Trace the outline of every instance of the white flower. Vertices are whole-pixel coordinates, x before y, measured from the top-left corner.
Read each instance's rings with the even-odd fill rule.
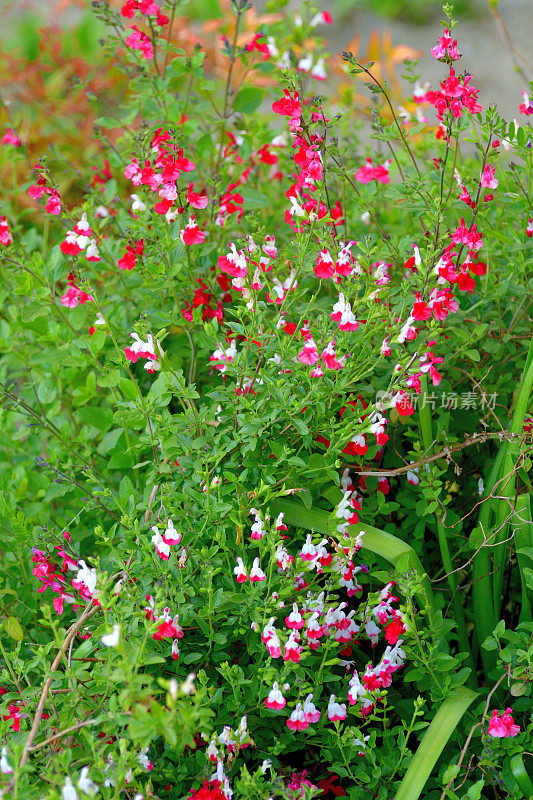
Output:
[[[104,635],[101,638],[101,642],[107,647],[115,647],[118,645],[120,638],[120,626],[114,623],[112,632]]]
[[[305,57],[299,60],[297,66],[298,71],[301,71],[307,73],[311,69],[313,62],[313,57],[311,53],[308,53]]]
[[[325,67],[323,58],[319,58],[316,63],[312,68],[310,72],[311,77],[313,77],[319,80],[325,80],[327,77],[327,73]]]
[[[89,568],[84,560],[80,559],[78,563],[81,567],[76,576],[76,581],[83,584],[91,595],[96,591],[97,576],[94,568]]]
[[[63,800],[78,800],[78,795],[76,790],[69,776],[65,777],[65,783],[62,789],[62,796]]]
[[[295,197],[291,196],[289,199],[291,204],[291,209],[290,207],[289,213],[297,217],[302,217],[306,216],[305,210],[299,205]]]
[[[80,776],[77,782],[77,785],[80,791],[88,795],[92,795],[96,794],[99,790],[97,784],[92,781],[88,775],[89,771],[89,767],[85,766],[80,772]]]
[[[361,747],[363,750],[366,749],[366,743],[369,739],[371,735],[365,735],[362,740],[358,738],[354,738],[352,745],[357,747]]]
[[[137,194],[130,194],[130,199],[133,201],[130,209],[134,212],[139,211],[146,211],[146,204],[141,200]]]
[[[190,673],[182,684],[181,687],[182,694],[189,695],[193,694],[197,691],[194,685],[194,680],[197,674],[193,673]]]
[[[3,746],[1,751],[0,762],[0,772],[5,775],[8,774],[13,774],[13,769],[9,763],[7,757],[7,747]]]
[[[170,552],[170,546],[166,543],[155,525],[151,529],[155,532],[151,538],[151,540],[159,556],[164,559],[168,559]]]
[[[86,259],[94,259],[98,260],[100,256],[96,241],[94,238],[89,240],[88,245],[86,252]],[[79,236],[78,241],[79,246],[81,247],[80,240]],[[105,324],[105,322],[99,323],[97,324]],[[89,237],[82,237],[86,239]]]
[[[269,55],[273,58],[277,58],[279,54],[279,52],[274,39],[272,36],[267,36],[267,44],[269,51]]]
[[[137,757],[137,760],[141,766],[145,769],[149,771],[153,769],[153,765],[151,761],[148,756],[148,747],[144,747],[139,753]]]

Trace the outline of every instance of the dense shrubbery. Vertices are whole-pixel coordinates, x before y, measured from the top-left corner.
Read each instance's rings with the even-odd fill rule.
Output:
[[[532,362],[530,306],[532,163],[529,118],[533,105],[525,95],[519,126],[480,106],[472,77],[460,73],[451,11],[432,54],[443,63],[443,83],[435,91],[420,83],[414,62],[405,67],[413,114],[396,104],[369,65],[347,52],[343,57],[347,74],[365,82],[373,104],[372,150],[359,143],[361,124],[347,108],[312,95],[326,71],[313,30],[330,17],[303,4],[301,17],[272,17],[242,42],[246,4],[235,4],[234,35],[222,42],[228,72],[222,84],[203,68],[204,52],[176,50],[169,33],[183,3],[128,0],[118,14],[99,2],[93,12],[109,28],[104,43],[127,101],[110,113],[92,87],[87,100],[97,111],[98,157],[80,153],[62,175],[57,157],[52,168],[44,150],[33,168],[23,131],[24,105],[12,104],[4,137],[2,175],[9,164],[32,201],[5,192],[0,227],[0,367],[4,444],[0,466],[2,790],[19,798],[290,798],[334,795],[355,798],[521,798],[533,793],[524,753],[531,735],[532,589],[533,543],[529,492]]]

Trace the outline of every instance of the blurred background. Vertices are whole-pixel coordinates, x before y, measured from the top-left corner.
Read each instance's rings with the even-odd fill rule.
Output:
[[[455,12],[460,21],[458,36],[462,55],[461,68],[471,71],[483,105],[493,100],[503,115],[510,119],[517,116],[521,90],[528,89],[527,82],[533,79],[533,0],[454,0]],[[423,79],[435,84],[442,75],[442,68],[428,54],[437,37],[443,4],[432,0],[324,0],[312,3],[333,14],[333,24],[322,31],[328,52],[335,56],[356,40],[363,52],[373,36],[385,34],[387,46],[407,45],[420,50],[420,69]],[[25,44],[31,50],[39,26],[60,25],[74,30],[83,23],[91,0],[0,0],[4,28],[0,48],[11,50]],[[200,24],[222,17],[228,12],[229,0],[194,0],[185,6],[182,12]],[[277,4],[265,0],[249,1],[259,15]],[[289,8],[295,10],[302,5],[302,0],[291,0]]]
[[[130,83],[127,71],[120,69],[120,52],[108,37],[108,47],[100,46],[109,31],[92,13],[90,0],[0,0],[2,31],[0,38],[0,136],[10,129],[25,142],[28,163],[46,153],[51,169],[58,160],[71,164],[72,184],[76,185],[76,168],[86,161],[94,172],[94,182],[107,181],[108,166],[102,163],[102,137],[95,124],[102,115],[117,118],[117,127],[107,133],[108,140],[116,140],[127,123],[119,114]],[[328,95],[333,105],[337,99],[354,110],[357,119],[367,121],[363,139],[368,134],[372,103],[360,80],[346,74],[340,53],[348,48],[364,62],[374,61],[373,73],[386,80],[395,104],[414,116],[413,86],[402,79],[405,59],[419,59],[416,72],[435,89],[444,75],[443,65],[434,60],[429,52],[441,31],[442,3],[431,0],[321,0],[313,0],[312,5],[332,14],[332,25],[318,25],[315,31],[325,50],[328,79],[324,82],[314,81],[306,90]],[[531,92],[529,83],[533,78],[533,0],[456,0],[454,5],[459,24],[455,31],[462,57],[457,70],[471,72],[482,106],[495,102],[501,115],[509,121],[520,117],[521,91]],[[235,15],[231,0],[192,0],[180,7],[172,28],[172,40],[188,54],[198,45],[206,54],[205,68],[221,81],[226,79],[228,58],[222,53],[222,36],[233,38]],[[260,26],[278,21],[279,43],[295,26],[280,24],[279,12],[287,0],[250,0],[251,9],[245,13],[238,41],[239,46],[246,46]],[[5,192],[17,195],[19,204],[34,207],[23,188],[27,167],[6,156],[0,167],[0,179]],[[305,10],[305,0],[288,0],[288,18],[293,20],[296,12]],[[299,43],[296,58],[321,45],[307,40]],[[257,71],[253,80],[264,86],[273,79]],[[124,0],[107,0],[122,22],[119,11]]]

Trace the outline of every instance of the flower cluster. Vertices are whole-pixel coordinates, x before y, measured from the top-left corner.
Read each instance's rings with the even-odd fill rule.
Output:
[[[11,233],[9,229],[9,225],[6,217],[2,216],[0,219],[0,244],[5,247],[6,247],[13,243],[13,239]]]
[[[160,558],[165,561],[169,559],[170,553],[170,547],[178,545],[181,541],[181,533],[177,531],[172,520],[169,519],[165,530],[161,536],[157,525],[153,525],[151,529],[153,533],[151,540]]]
[[[137,362],[139,358],[147,359],[144,368],[151,374],[160,369],[160,363],[157,356],[164,354],[158,341],[153,339],[152,335],[148,334],[144,342],[136,332],[132,332],[130,336],[133,340],[132,344],[125,347],[124,352],[128,360],[133,363]]]
[[[62,305],[68,308],[74,308],[79,304],[83,305],[88,302],[94,302],[94,298],[84,290],[79,288],[76,284],[76,277],[74,273],[70,272],[67,278],[67,289],[60,299]]]
[[[354,176],[357,181],[364,184],[367,184],[373,181],[383,184],[388,184],[390,181],[390,176],[389,171],[392,159],[386,160],[383,164],[376,166],[373,165],[371,157],[367,157],[364,165],[356,172]]]
[[[73,230],[67,232],[65,239],[60,245],[61,251],[67,255],[75,256],[85,251],[86,260],[95,262],[100,261],[100,256],[96,240],[97,239],[91,238],[93,232],[88,222],[86,213],[83,213],[80,221],[78,221]]]
[[[479,92],[470,83],[472,76],[467,74],[462,80],[456,76],[454,68],[450,68],[449,76],[440,84],[440,90],[431,90],[425,93],[425,100],[434,106],[438,120],[444,121],[445,115],[449,115],[454,119],[460,119],[466,111],[476,114],[482,111],[482,107],[477,98]]]
[[[54,593],[53,605],[58,615],[62,615],[64,608],[64,603],[72,604],[74,609],[80,607],[80,603],[70,589],[69,584],[79,595],[82,601],[92,600],[98,604],[97,577],[96,570],[88,566],[83,559],[77,559],[67,552],[62,544],[54,545],[55,552],[54,557],[60,560],[60,564],[55,563],[45,552],[37,548],[32,548],[32,561],[36,566],[32,569],[33,575],[42,583],[37,592],[42,593],[49,587]],[[69,582],[68,571],[77,573]],[[70,540],[70,535],[65,531],[64,536],[67,544]]]
[[[179,614],[172,615],[168,607],[165,607],[161,613],[156,609],[154,598],[147,593],[146,598],[147,604],[144,610],[147,619],[157,626],[152,635],[152,640],[161,641],[166,638],[172,639],[171,652],[173,660],[179,660],[179,649],[178,645],[179,641],[184,635],[183,630],[179,624]]]
[[[151,0],[128,0],[121,6],[121,15],[128,19],[132,19],[137,14],[148,17],[155,17],[154,24],[161,26],[166,25],[169,21],[167,17],[160,13],[160,6]]]
[[[28,190],[28,194],[34,199],[40,199],[43,195],[48,197],[45,208],[46,213],[57,216],[61,211],[61,201],[58,192],[54,187],[49,185],[49,179],[44,169],[41,165],[37,164],[35,166],[36,173],[42,173],[38,175],[37,183],[31,185]]]
[[[372,649],[376,647],[382,632],[388,644],[382,658],[375,667],[370,663],[360,679],[357,669],[353,672],[346,697],[352,706],[361,701],[360,711],[363,716],[368,715],[380,700],[382,690],[391,686],[392,674],[404,664],[405,653],[401,648],[401,636],[407,629],[402,612],[394,607],[399,598],[392,594],[391,582],[379,593],[376,604],[369,602],[347,612],[348,603],[329,598],[323,590],[317,597],[308,592],[306,600],[293,602],[292,609],[284,618],[285,631],[277,626],[275,616],[271,617],[263,628],[261,638],[271,658],[296,665],[310,653],[323,647],[340,646],[345,649],[350,642],[363,636],[369,640]],[[356,580],[357,573],[366,571],[365,565],[355,566],[351,557],[361,546],[362,533],[350,545],[328,552],[326,539],[314,544],[309,534],[297,557],[306,570],[327,574],[341,591],[345,591],[350,598],[362,593],[363,588]],[[315,696],[313,691],[295,705],[286,724],[293,731],[302,731],[319,720],[322,714],[313,701]],[[290,684],[281,680],[274,682],[265,701],[266,708],[277,711],[285,708],[287,702],[284,692],[290,691]],[[346,717],[346,708],[332,695],[328,703],[327,716],[331,722]],[[290,575],[289,569],[294,563],[283,546],[279,546],[276,555],[279,573]],[[295,589],[300,590],[307,585],[304,572],[296,576]]]

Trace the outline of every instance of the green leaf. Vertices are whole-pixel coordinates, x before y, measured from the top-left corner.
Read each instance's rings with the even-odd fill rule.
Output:
[[[96,119],[94,124],[99,127],[111,129],[112,128],[117,128],[121,127],[121,122],[117,119],[109,117],[104,116]]]
[[[530,798],[533,796],[533,782],[529,776],[524,764],[522,754],[518,754],[513,756],[510,763],[511,771],[514,777],[525,797]]]
[[[51,403],[55,398],[57,394],[57,385],[53,382],[51,378],[45,378],[40,380],[36,387],[36,393],[38,398],[41,403],[46,404]]]
[[[233,105],[233,111],[250,114],[256,111],[262,103],[265,96],[264,90],[256,87],[246,87],[239,91],[234,100]]]
[[[21,318],[23,322],[31,322],[37,318],[49,315],[51,310],[49,304],[30,304],[23,306],[21,312]]]
[[[447,785],[449,783],[455,779],[459,773],[460,769],[459,765],[450,765],[446,770],[443,777],[443,784]]]
[[[118,409],[114,414],[114,419],[118,426],[134,429],[141,429],[145,427],[146,423],[146,418],[143,412],[139,411],[136,409]]]
[[[122,507],[125,507],[130,497],[135,496],[135,489],[132,482],[128,476],[124,475],[120,483],[118,494],[118,498],[120,503]]]
[[[86,407],[78,410],[77,415],[82,421],[96,428],[101,431],[107,431],[113,423],[113,412],[109,409],[98,407]]]
[[[123,432],[123,428],[117,428],[105,434],[97,449],[100,454],[104,454],[109,452],[113,450],[116,446]]]
[[[417,800],[421,795],[435,765],[444,748],[467,709],[477,696],[475,692],[465,687],[459,687],[441,705],[425,734],[411,762],[396,794],[394,800]]]
[[[101,350],[105,343],[107,335],[106,331],[100,329],[96,329],[90,339],[91,348],[93,352],[97,353]]]
[[[138,392],[135,383],[130,379],[123,377],[119,379],[119,387],[122,392],[128,399],[133,400],[138,398]]]
[[[482,779],[479,780],[467,790],[467,796],[468,800],[480,800],[481,796],[481,792],[486,782]]]
[[[202,659],[202,654],[197,652],[193,652],[191,653],[187,653],[182,659],[184,663],[189,664],[193,663]]]
[[[203,159],[207,156],[212,147],[212,136],[208,133],[204,133],[198,140],[195,145],[195,155],[197,160],[201,163]],[[175,59],[173,63],[174,63],[179,59]]]
[[[415,125],[411,128],[410,128],[408,132],[409,136],[413,136],[419,134],[426,127],[426,123],[422,123]]]
[[[306,435],[310,432],[306,424],[300,419],[296,417],[296,418],[291,419],[297,431],[302,435]]]
[[[264,194],[252,188],[241,189],[241,194],[243,198],[245,211],[246,210],[265,208],[270,208],[272,204],[270,199]]]
[[[533,591],[533,571],[530,567],[525,567],[522,572],[525,583],[528,589]]]
[[[119,378],[119,374],[120,374],[118,369],[112,369],[108,371],[108,372],[98,376],[98,385],[105,388],[109,387],[113,387],[117,385]]]
[[[22,641],[24,637],[23,629],[17,619],[13,616],[9,616],[8,618],[4,620],[3,626],[8,636],[16,641]]]
[[[64,271],[63,260],[64,258],[59,245],[55,245],[47,256],[43,266],[44,267],[44,271],[50,283],[54,283],[63,276]]]

